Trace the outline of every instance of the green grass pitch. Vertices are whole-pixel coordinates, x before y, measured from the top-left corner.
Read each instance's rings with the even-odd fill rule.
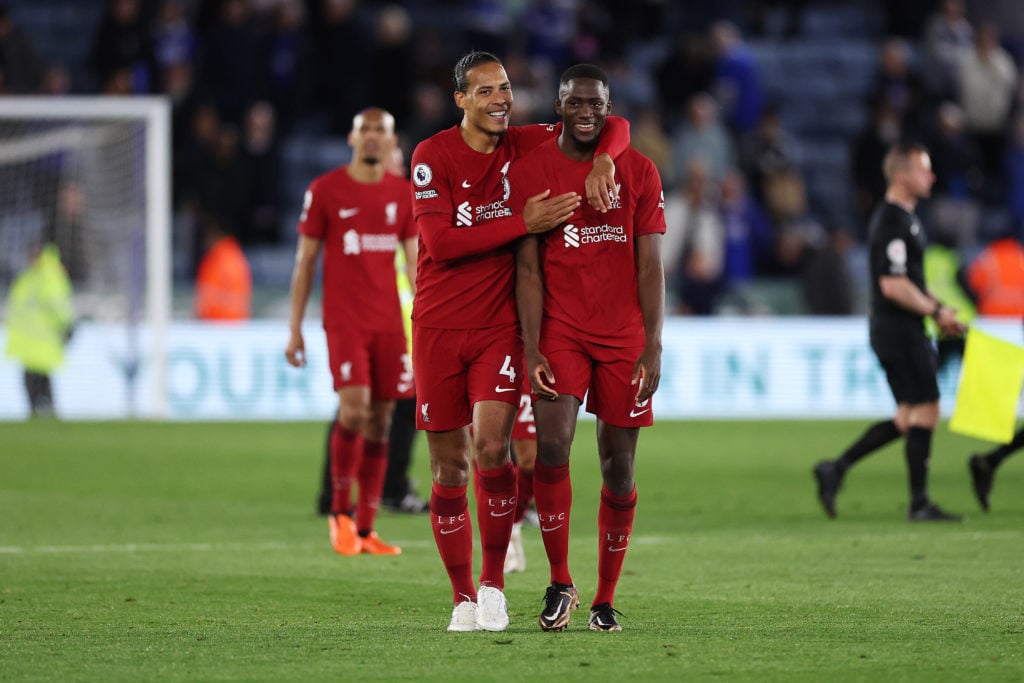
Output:
[[[324,423],[0,423],[0,679],[7,681],[284,681],[857,680],[1024,680],[1024,454],[1009,460],[997,477],[991,514],[980,513],[970,491],[965,458],[986,444],[937,430],[931,468],[932,496],[945,507],[970,515],[963,525],[916,525],[905,522],[906,482],[901,445],[892,445],[853,469],[840,496],[838,520],[826,520],[815,500],[810,468],[818,458],[834,455],[860,433],[867,422],[662,422],[641,434],[637,468],[639,503],[633,539],[617,596],[624,632],[595,634],[586,629],[586,612],[596,584],[596,516],[599,482],[592,422],[581,423],[572,463],[575,502],[570,562],[583,604],[565,633],[542,633],[535,623],[548,577],[539,531],[524,528],[529,569],[506,580],[512,623],[508,632],[449,634],[450,592],[425,516],[380,515],[380,535],[405,547],[402,557],[339,557],[328,546],[326,521],[313,513],[325,427]],[[414,457],[420,493],[428,492],[428,465],[422,437]]]

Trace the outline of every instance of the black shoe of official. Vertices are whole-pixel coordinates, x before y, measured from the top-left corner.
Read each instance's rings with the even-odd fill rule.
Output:
[[[621,631],[622,627],[617,620],[616,615],[623,615],[619,611],[613,608],[608,602],[592,606],[590,613],[589,629],[593,631]]]
[[[919,507],[910,509],[907,517],[909,521],[962,522],[963,516],[944,511],[936,504],[929,502]]]
[[[989,509],[989,497],[993,483],[994,473],[991,467],[983,456],[975,454],[970,457],[968,464],[973,486],[973,490],[979,503],[983,510],[987,512]]]
[[[562,584],[553,582],[546,590],[544,598],[545,606],[538,618],[538,623],[543,631],[564,631],[570,621],[571,611],[578,608],[579,600],[577,591],[573,585]]]
[[[834,462],[825,460],[818,463],[812,471],[818,486],[818,499],[829,518],[836,518],[835,500],[843,478]]]

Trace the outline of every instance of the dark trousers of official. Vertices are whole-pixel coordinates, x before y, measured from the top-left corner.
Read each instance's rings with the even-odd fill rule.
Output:
[[[29,401],[31,414],[32,417],[54,417],[54,404],[50,375],[24,370],[24,383]]]

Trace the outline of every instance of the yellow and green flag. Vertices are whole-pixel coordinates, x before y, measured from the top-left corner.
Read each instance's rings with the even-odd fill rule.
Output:
[[[954,410],[949,426],[952,431],[970,436],[1000,443],[1008,443],[1013,439],[1018,403],[1024,381],[1024,348],[990,335],[972,327],[968,332],[961,377]]]

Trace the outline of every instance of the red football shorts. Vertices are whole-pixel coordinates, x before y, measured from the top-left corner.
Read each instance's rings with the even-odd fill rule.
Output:
[[[536,429],[532,405],[531,383],[528,376],[524,371],[523,375],[524,379],[519,400],[519,405],[513,426],[511,437],[513,440],[524,439],[536,440]]]
[[[642,405],[636,405],[635,399],[638,387],[631,384],[633,368],[644,347],[610,347],[580,339],[568,329],[545,320],[540,342],[541,351],[548,361],[555,379],[554,388],[560,394],[573,395],[581,401],[586,397],[586,410],[610,425],[630,428],[653,425],[653,407],[650,399]]]
[[[335,391],[350,386],[370,386],[372,398],[376,400],[389,400],[413,397],[413,377],[406,339],[403,332],[369,332],[348,328],[331,328],[326,330],[329,362]]]
[[[493,400],[518,405],[522,389],[523,348],[518,322],[481,329],[453,330],[420,327],[413,323],[414,371],[417,389],[417,428],[430,431],[449,431],[472,423],[472,405],[485,400]]]

